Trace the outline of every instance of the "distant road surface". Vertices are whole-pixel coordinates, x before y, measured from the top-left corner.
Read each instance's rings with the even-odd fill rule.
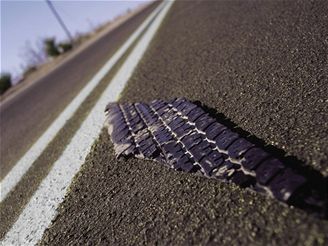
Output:
[[[104,36],[88,47],[66,63],[65,66],[60,66],[49,74],[45,76],[22,92],[7,102],[0,106],[1,143],[0,152],[1,159],[0,174],[1,179],[5,176],[22,154],[26,152],[32,143],[39,137],[62,110],[77,94],[99,69],[113,54],[129,35],[135,30],[155,6],[150,6]]]

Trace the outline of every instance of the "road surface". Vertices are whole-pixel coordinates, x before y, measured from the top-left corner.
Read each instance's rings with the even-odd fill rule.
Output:
[[[215,109],[243,129],[284,151],[311,166],[327,174],[327,136],[327,64],[327,42],[326,38],[327,2],[259,2],[253,1],[211,2],[193,1],[192,3],[176,2],[137,70],[127,86],[120,101],[147,101],[157,98],[169,98],[183,96],[193,100],[198,100]],[[215,243],[219,244],[298,245],[326,244],[327,240],[328,222],[315,219],[297,210],[288,208],[274,201],[241,189],[233,185],[226,185],[186,174],[172,171],[156,163],[132,159],[126,160],[115,160],[109,138],[104,131],[74,185],[51,229],[44,234],[44,242],[58,243],[69,242],[95,242],[114,244],[200,244]]]
[[[55,137],[47,142],[41,155],[36,155],[37,159],[33,160],[34,155],[20,160],[20,164],[24,165],[28,162],[34,164],[25,171],[12,169],[18,166],[16,162],[24,153],[24,149],[28,149],[27,154],[31,152],[29,148],[47,128],[58,116],[65,107],[70,101],[93,76],[103,65],[122,45],[149,15],[158,4],[156,3],[151,5],[144,10],[98,40],[91,46],[84,50],[63,66],[59,67],[47,76],[13,98],[1,105],[1,140],[1,165],[1,197],[5,192],[5,188],[9,187],[11,192],[5,195],[0,204],[0,216],[4,219],[0,226],[0,237],[2,238],[6,232],[15,221],[42,181],[48,174],[56,160],[60,157],[66,146],[79,128],[81,124],[97,101],[100,95],[126,57],[125,53],[110,72],[104,77],[71,117],[62,119],[64,125]],[[79,80],[80,74],[84,75],[85,71],[89,73],[87,77]],[[63,80],[56,80],[58,76],[64,76]],[[17,184],[12,181],[13,177],[17,180]],[[23,176],[17,178],[17,173]],[[8,177],[8,173],[15,174]],[[31,130],[26,126],[30,124]],[[86,61],[87,57],[92,61]],[[37,144],[36,149],[41,148]],[[35,103],[36,98],[39,103]],[[129,48],[126,53],[130,52]]]
[[[262,145],[271,145],[277,156],[289,156],[290,161],[316,170],[327,177],[328,171],[328,112],[327,89],[328,64],[327,59],[328,45],[326,24],[328,20],[328,4],[324,1],[217,1],[177,1],[172,6],[121,95],[119,101],[149,101],[156,98],[168,99],[182,96],[191,100],[200,101],[220,114],[230,125],[234,125],[260,140]],[[274,200],[235,186],[181,172],[177,172],[151,161],[131,159],[116,159],[107,131],[103,129],[81,169],[74,179],[64,200],[59,207],[58,213],[42,237],[41,245],[54,244],[154,244],[166,245],[207,244],[232,245],[241,244],[264,245],[326,245],[328,241],[328,221],[317,218],[301,210],[286,206]]]
[[[0,152],[1,158],[1,163],[0,178],[2,179],[8,172],[11,168],[28,149],[31,145],[47,128],[50,124],[100,68],[114,53],[127,38],[140,24],[153,8],[145,10],[96,41],[92,46],[89,46],[72,59],[35,83],[14,98],[2,104],[0,108],[1,142]]]

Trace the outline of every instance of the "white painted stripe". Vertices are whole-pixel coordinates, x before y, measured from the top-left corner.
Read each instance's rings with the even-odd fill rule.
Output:
[[[140,40],[102,95],[97,103],[88,116],[59,159],[54,164],[48,175],[43,181],[11,229],[7,234],[2,242],[2,245],[34,245],[40,240],[44,231],[49,225],[52,219],[56,214],[56,209],[63,200],[68,187],[73,177],[79,170],[90,150],[92,144],[99,135],[105,119],[104,110],[108,102],[112,101],[116,101],[133,72],[159,27],[166,14],[174,1],[170,1],[166,3],[163,9]]]
[[[97,73],[86,85],[67,107],[64,110],[48,128],[43,134],[21,158],[4,178],[0,184],[0,203],[7,196],[10,191],[14,188],[34,162],[41,154],[65,124],[75,113],[82,103],[99,83],[118,61],[151,22],[164,5],[162,4],[155,9],[152,13],[142,24],[129,38],[112,57]]]

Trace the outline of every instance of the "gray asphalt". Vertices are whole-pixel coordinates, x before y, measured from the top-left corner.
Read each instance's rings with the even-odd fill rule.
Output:
[[[158,98],[186,97],[191,100],[198,100],[217,111],[235,125],[261,140],[263,145],[272,145],[283,155],[293,157],[298,164],[313,168],[327,177],[328,171],[328,109],[327,105],[328,51],[328,5],[326,1],[181,1],[175,3],[129,83],[120,101],[147,101]],[[164,245],[216,244],[221,245],[328,245],[328,221],[319,219],[302,211],[230,184],[226,184],[171,170],[151,161],[115,159],[109,136],[104,130],[80,172],[76,177],[65,200],[60,206],[58,215],[44,235],[41,244],[86,244],[137,245],[141,244]]]
[[[0,106],[0,123],[1,127],[0,132],[1,137],[0,154],[1,158],[0,173],[0,179],[2,179],[19,159],[47,128],[83,87],[115,52],[127,38],[140,24],[143,19],[151,11],[149,10],[141,13],[128,20],[128,21],[111,31],[64,64],[42,78],[9,101]]]
[[[70,119],[66,122],[64,126],[58,133],[45,149],[41,155],[35,160],[33,164],[18,183],[0,204],[0,215],[1,219],[0,228],[0,239],[3,238],[6,233],[11,227],[18,217],[34,193],[38,188],[42,181],[48,174],[52,167],[54,162],[59,158],[80,126],[96,103],[100,96],[120,67],[135,44],[135,42],[126,52],[119,61],[115,64],[111,70],[98,84]],[[159,5],[156,3],[149,6],[145,9],[137,16],[129,21],[136,27],[142,23],[142,21]],[[130,34],[126,33],[125,39]]]
[[[116,160],[108,134],[104,131],[94,147],[94,151],[90,154],[80,173],[76,176],[63,203],[59,206],[59,213],[43,236],[41,245],[187,245],[327,245],[328,235],[328,222],[316,219],[298,210],[283,205],[275,201],[236,186],[222,183],[190,174],[175,171],[155,162],[131,159],[127,160]]]

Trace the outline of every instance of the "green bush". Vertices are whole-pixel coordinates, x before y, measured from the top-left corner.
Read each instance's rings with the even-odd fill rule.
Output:
[[[44,40],[45,47],[45,51],[48,56],[51,57],[55,57],[59,55],[60,55],[60,53],[57,46],[56,47],[55,39],[53,38],[48,38]]]
[[[11,75],[8,73],[4,73],[6,74],[1,74],[0,79],[0,94],[2,95],[5,91],[11,87]]]
[[[71,43],[68,42],[64,43],[65,42],[61,43],[58,45],[58,47],[62,54],[63,53],[64,53],[72,49],[72,47],[73,47]]]

